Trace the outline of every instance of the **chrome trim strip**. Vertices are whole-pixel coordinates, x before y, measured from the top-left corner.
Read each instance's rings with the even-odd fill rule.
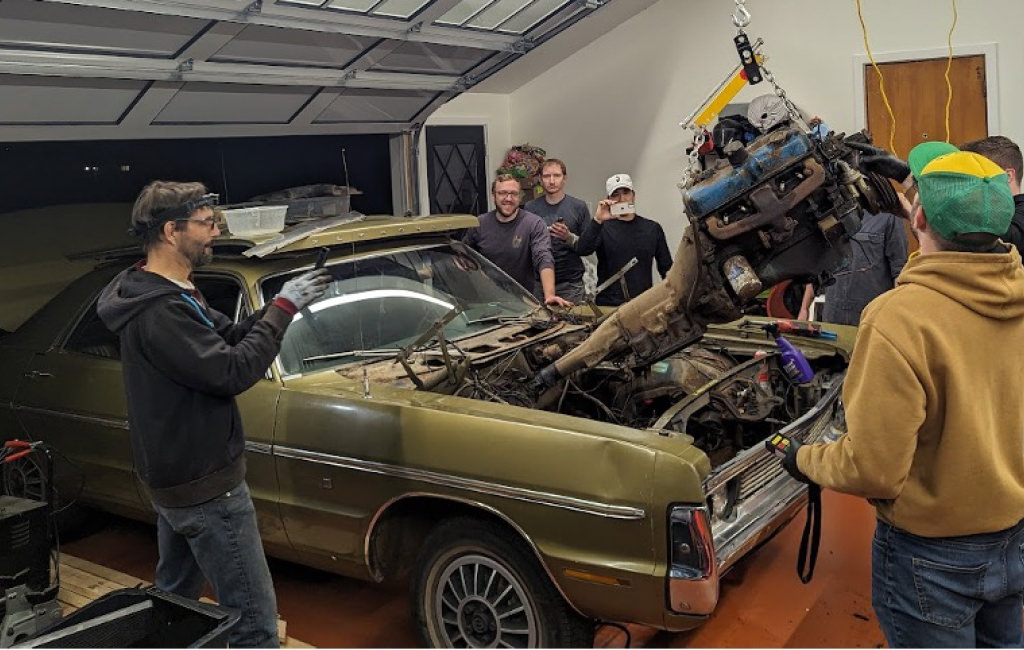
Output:
[[[622,506],[593,501],[473,479],[455,477],[435,472],[364,460],[274,445],[273,453],[278,456],[370,473],[386,475],[511,499],[550,506],[609,518],[633,520],[645,518],[645,509],[628,506]]]
[[[255,453],[270,455],[272,455],[273,451],[272,445],[264,443],[253,442],[246,440],[245,443],[245,451]]]
[[[59,417],[76,421],[99,425],[114,428],[122,429],[127,431],[129,427],[127,419],[104,418],[99,416],[82,414],[21,405],[17,404],[13,404],[12,409],[16,411],[20,411],[42,415]]]

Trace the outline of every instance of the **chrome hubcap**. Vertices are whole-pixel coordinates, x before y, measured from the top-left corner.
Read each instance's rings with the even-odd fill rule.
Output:
[[[441,575],[434,596],[434,611],[445,646],[459,648],[521,648],[538,647],[536,614],[521,584],[505,567],[485,556],[472,554],[461,556],[447,566]]]

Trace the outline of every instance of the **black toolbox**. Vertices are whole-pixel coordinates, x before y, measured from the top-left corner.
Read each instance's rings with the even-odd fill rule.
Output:
[[[176,648],[227,647],[228,634],[241,617],[236,610],[217,605],[202,603],[151,587],[144,589],[130,588],[114,591],[81,608],[17,647],[106,648]]]

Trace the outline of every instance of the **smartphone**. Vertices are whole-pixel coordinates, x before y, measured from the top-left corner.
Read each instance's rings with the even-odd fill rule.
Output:
[[[619,202],[620,203],[615,203],[610,206],[610,211],[613,216],[617,216],[635,212],[635,207],[633,203]]]
[[[323,268],[327,260],[327,258],[330,252],[330,247],[321,247],[315,262],[314,269],[318,269]]]

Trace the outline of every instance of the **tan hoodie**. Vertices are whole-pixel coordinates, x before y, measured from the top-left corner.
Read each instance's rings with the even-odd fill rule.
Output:
[[[843,391],[849,432],[831,445],[808,445],[798,450],[798,466],[809,478],[824,487],[869,498],[882,519],[903,530],[925,537],[947,537],[1004,530],[1024,518],[1024,269],[1016,249],[1004,254],[938,252],[912,256],[897,280],[896,288],[878,297],[865,308]]]

